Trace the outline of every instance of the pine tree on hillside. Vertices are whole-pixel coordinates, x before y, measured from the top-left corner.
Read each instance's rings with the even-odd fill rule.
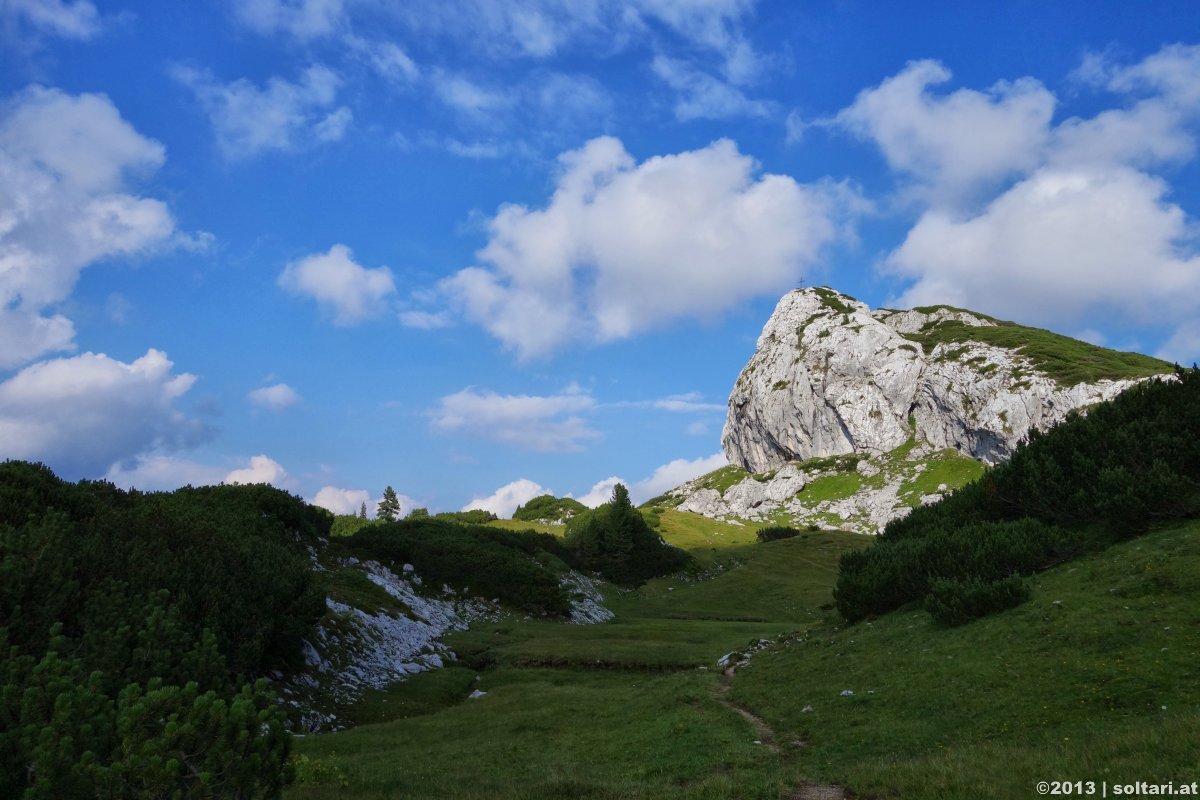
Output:
[[[359,518],[364,520],[367,519],[367,506],[365,501],[361,504],[358,516]]]
[[[378,506],[377,511],[377,519],[392,522],[397,520],[400,510],[400,505],[396,494],[393,488],[389,485],[385,489],[383,497]]]

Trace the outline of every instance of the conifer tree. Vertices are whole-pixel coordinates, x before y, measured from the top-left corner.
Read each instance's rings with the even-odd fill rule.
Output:
[[[364,500],[361,505],[358,516],[359,518],[364,520],[367,519],[367,506]]]
[[[385,489],[383,497],[378,506],[377,511],[377,519],[392,522],[397,520],[400,510],[400,505],[396,494],[393,488],[389,485]]]

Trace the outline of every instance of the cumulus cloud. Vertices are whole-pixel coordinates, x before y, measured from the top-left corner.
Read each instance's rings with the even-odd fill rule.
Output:
[[[478,509],[489,511],[498,517],[504,519],[510,518],[518,506],[523,505],[535,497],[553,492],[528,479],[521,478],[499,488],[490,495],[473,499],[463,507],[464,511]]]
[[[5,0],[0,5],[0,17],[39,32],[67,39],[89,40],[100,32],[103,23],[98,10],[90,0]]]
[[[432,412],[432,423],[435,429],[499,442],[523,449],[542,452],[571,452],[581,450],[584,442],[598,438],[600,434],[591,428],[579,415],[594,408],[595,400],[574,386],[559,394],[547,396],[517,395],[500,395],[491,391],[479,392],[469,387],[459,392],[443,397],[437,409]]]
[[[483,266],[467,267],[441,284],[471,317],[523,358],[544,356],[574,340],[612,341],[685,317],[709,317],[759,294],[774,294],[794,284],[804,268],[818,264],[822,248],[840,236],[839,219],[851,200],[845,188],[829,185],[801,185],[785,175],[757,175],[756,163],[724,139],[702,149],[635,162],[616,138],[601,137],[560,156],[561,170],[553,196],[543,209],[507,204],[489,221],[489,243],[477,254]]]
[[[717,453],[713,455],[692,460],[684,459],[676,459],[660,466],[648,477],[632,483],[617,476],[611,476],[595,483],[587,493],[577,499],[588,507],[594,508],[610,500],[615,486],[619,483],[625,485],[629,491],[631,500],[635,504],[640,504],[694,478],[712,471],[726,465],[727,461],[723,453]]]
[[[199,486],[214,485],[222,481],[228,470],[179,457],[160,454],[114,463],[105,474],[103,478],[121,488],[145,491],[170,491],[186,485]]]
[[[248,397],[252,404],[273,411],[280,411],[297,404],[303,399],[292,387],[284,383],[278,383],[273,385],[259,388],[249,392]]]
[[[317,301],[324,311],[332,315],[333,322],[338,325],[354,325],[380,313],[386,308],[388,298],[396,292],[392,272],[386,267],[367,269],[354,262],[352,251],[344,244],[334,244],[328,252],[311,255],[287,264],[278,280],[280,286],[291,293],[311,297]]]
[[[357,515],[365,502],[369,516],[373,517],[379,501],[372,501],[369,492],[364,489],[348,489],[331,486],[323,486],[309,502],[317,506],[324,508],[337,515]],[[411,508],[411,498],[403,498],[407,503],[401,502],[401,508]]]
[[[153,172],[166,160],[162,145],[135,132],[106,96],[90,94],[73,96],[52,88],[30,87],[0,106],[0,322],[0,369],[11,368],[45,354],[73,347],[74,327],[69,319],[52,309],[68,298],[83,268],[103,259],[142,254],[170,243],[175,232],[173,217],[163,202],[130,194],[128,185],[135,177]]]
[[[584,505],[590,508],[595,508],[611,500],[613,491],[617,484],[624,484],[628,486],[628,482],[617,476],[611,476],[594,484],[589,491],[577,499]]]
[[[1075,78],[1116,97],[1116,105],[1087,118],[1073,117],[1053,125],[1054,95],[1030,78],[1001,83],[982,93],[968,88],[941,95],[929,88],[949,80],[950,72],[937,62],[914,62],[899,74],[860,94],[853,105],[837,115],[836,123],[876,143],[901,180],[901,188],[911,190],[927,205],[901,244],[883,260],[884,268],[911,282],[893,304],[954,303],[1049,327],[1094,330],[1111,319],[1162,325],[1183,325],[1200,311],[1200,259],[1195,244],[1195,222],[1171,197],[1170,183],[1153,169],[1194,160],[1200,97],[1200,46],[1172,45],[1133,65],[1120,65],[1102,57],[1088,57]],[[1186,330],[1180,327],[1177,341],[1186,341]]]
[[[667,491],[687,481],[724,466],[728,463],[723,453],[717,453],[710,456],[692,460],[676,459],[660,466],[649,477],[637,482],[629,487],[631,499],[635,504],[640,504]]]
[[[916,178],[922,188],[938,198],[958,199],[965,193],[1036,166],[1049,136],[1048,126],[1056,104],[1054,96],[1033,78],[1000,82],[983,92],[964,88],[945,95],[934,94],[930,88],[949,82],[952,73],[938,62],[926,60],[909,63],[902,72],[859,94],[852,105],[838,113],[833,123],[877,144],[892,169]]]
[[[281,486],[287,477],[287,472],[281,464],[265,455],[258,455],[250,458],[249,463],[246,467],[233,470],[227,473],[223,479],[226,484],[269,484]]]
[[[296,83],[274,76],[262,88],[243,78],[224,84],[207,71],[183,66],[174,67],[173,76],[193,92],[214,127],[219,149],[226,158],[232,160],[244,159],[270,151],[292,152],[322,142],[335,141],[343,136],[352,117],[351,111],[346,106],[333,108],[341,82],[337,74],[323,65],[314,65],[305,70]]]
[[[1195,308],[1200,292],[1200,257],[1186,254],[1187,219],[1181,209],[1165,200],[1167,185],[1161,180],[1127,168],[1059,170],[1046,167],[995,199],[980,215],[964,219],[937,212],[927,212],[888,259],[888,267],[916,281],[900,298],[900,304],[957,303],[1020,319],[1067,326],[1082,319],[1086,310],[1101,308],[1116,309],[1145,323],[1182,315]]]
[[[54,359],[27,367],[0,384],[0,457],[43,461],[65,476],[100,477],[113,465],[158,450],[167,450],[194,445],[208,436],[205,425],[181,411],[175,404],[195,383],[194,375],[172,372],[173,365],[164,353],[153,349],[129,364],[92,352],[69,358]]]

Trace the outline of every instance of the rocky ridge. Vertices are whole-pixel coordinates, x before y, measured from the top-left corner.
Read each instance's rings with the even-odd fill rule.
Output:
[[[1046,430],[1061,421],[1071,411],[1113,398],[1138,379],[1103,380],[1066,386],[1044,371],[1034,359],[1020,351],[981,341],[946,341],[927,348],[920,335],[949,322],[972,328],[996,327],[997,321],[968,311],[943,307],[905,311],[869,310],[868,305],[824,287],[791,291],[783,297],[759,337],[756,351],[742,371],[731,394],[721,443],[730,462],[755,473],[780,468],[789,462],[857,452],[884,454],[902,445],[911,437],[933,450],[951,448],[989,464],[1006,460],[1031,430]]]
[[[1120,377],[1083,381],[1050,372],[1037,354],[1020,346],[1000,346],[1003,337],[985,335],[1005,332],[1065,345],[1068,356],[1087,345],[964,310],[943,306],[908,310],[872,309],[853,298],[822,287],[794,290],[781,299],[758,339],[756,351],[740,374],[731,393],[722,444],[731,466],[684,484],[666,495],[669,504],[713,518],[835,527],[873,534],[922,503],[930,503],[977,476],[985,465],[1004,461],[1032,430],[1047,430],[1072,412],[1112,398],[1165,365],[1151,359],[1092,348],[1083,355],[1118,361]]]

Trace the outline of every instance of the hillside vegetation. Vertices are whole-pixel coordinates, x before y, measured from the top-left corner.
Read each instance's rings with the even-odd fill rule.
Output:
[[[1035,434],[1017,450],[1012,459],[946,499],[889,524],[872,548],[845,556],[835,593],[839,611],[852,622],[922,600],[945,621],[961,621],[1018,603],[1027,596],[1014,576],[1025,575],[1141,532],[1159,521],[1200,516],[1200,372],[1188,369],[1172,381],[1148,381],[1129,390],[1110,403],[1099,405],[1085,416],[1076,415],[1047,434]]]
[[[288,773],[284,766],[290,747],[282,711],[265,682],[253,680],[272,669],[285,669],[299,659],[301,640],[324,609],[324,594],[304,549],[327,531],[330,515],[280,491],[265,486],[222,486],[155,494],[121,491],[104,482],[64,483],[40,465],[9,461],[0,466],[0,788],[2,797],[56,798],[207,796],[271,797],[277,794]]]
[[[1048,331],[994,318],[975,312],[967,312],[993,322],[994,326],[973,326],[957,320],[944,320],[927,324],[917,333],[905,334],[906,338],[920,343],[928,354],[939,344],[982,342],[1015,351],[1030,359],[1034,365],[1065,387],[1107,379],[1114,380],[1148,377],[1170,373],[1173,368],[1171,364],[1139,353],[1115,351]],[[948,306],[932,306],[913,309],[926,314],[940,310],[965,311]]]
[[[517,507],[512,516],[513,520],[528,522],[564,523],[576,515],[587,511],[587,507],[577,500],[568,497],[564,498],[557,498],[551,495],[542,495],[533,498],[526,503]]]

